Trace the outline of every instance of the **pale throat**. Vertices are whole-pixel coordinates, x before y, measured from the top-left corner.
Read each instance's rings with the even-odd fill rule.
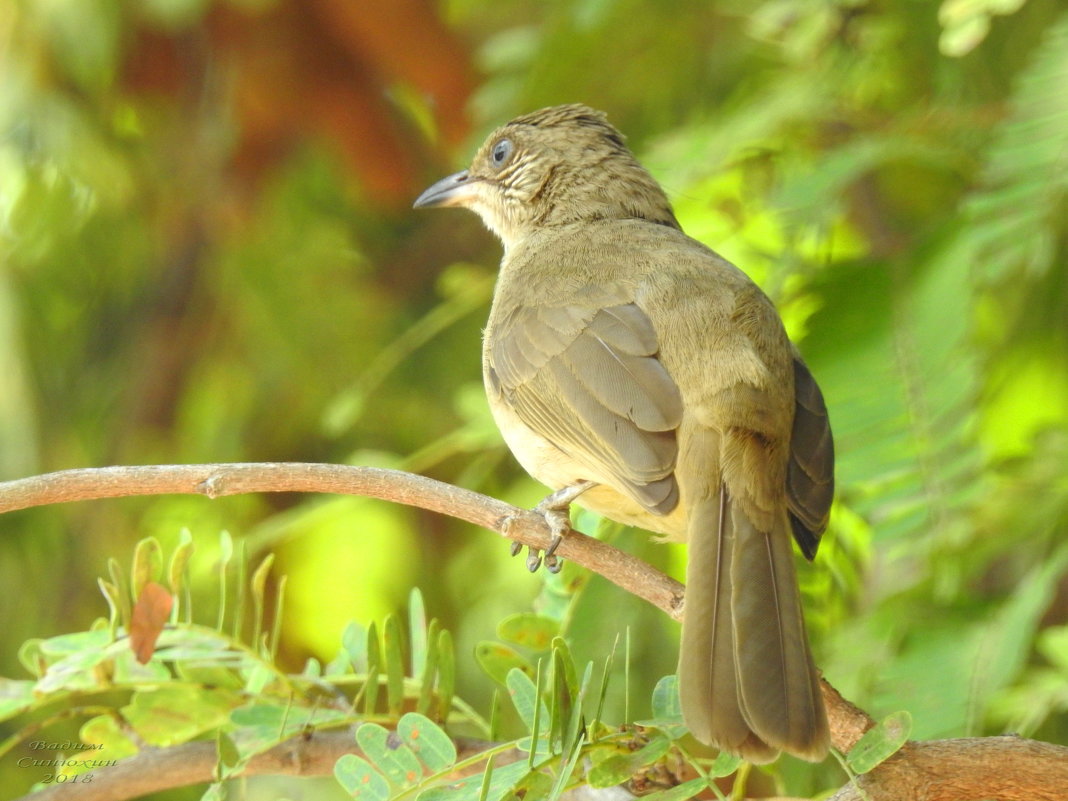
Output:
[[[506,255],[511,247],[523,236],[522,224],[507,214],[502,214],[499,209],[483,202],[472,203],[471,209],[476,212],[488,230],[493,233],[501,242]]]

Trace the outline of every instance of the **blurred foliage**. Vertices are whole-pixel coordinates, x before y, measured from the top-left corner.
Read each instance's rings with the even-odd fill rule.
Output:
[[[775,300],[827,397],[839,451],[838,502],[816,564],[800,567],[817,660],[832,683],[878,719],[909,711],[914,738],[1014,731],[1068,744],[1064,628],[1068,621],[1068,92],[1068,18],[1060,1],[915,3],[904,0],[670,0],[442,1],[348,0],[18,0],[0,6],[0,478],[114,463],[298,460],[379,464],[410,469],[531,506],[544,491],[521,473],[503,447],[481,397],[478,342],[500,250],[471,214],[407,212],[406,201],[468,157],[485,131],[516,114],[549,103],[580,101],[605,109],[673,198],[683,227],[746,269]],[[656,681],[673,669],[676,630],[658,614],[572,566],[559,577],[528,576],[494,537],[426,513],[354,499],[262,497],[129,499],[23,511],[0,519],[1,675],[26,680],[17,656],[24,641],[88,630],[100,611],[95,577],[146,535],[173,551],[185,526],[198,546],[189,566],[195,591],[214,593],[221,530],[233,531],[254,564],[274,552],[276,573],[289,575],[277,659],[288,674],[334,657],[349,620],[372,621],[400,608],[414,585],[456,639],[458,693],[488,710],[493,686],[475,665],[500,620],[531,611],[558,622],[577,664],[602,663],[630,625],[629,680],[609,684],[606,720],[641,719]],[[785,793],[811,794],[841,782],[837,768],[781,760],[770,776]],[[679,576],[683,553],[607,525],[604,535]],[[0,784],[23,791],[40,777],[0,761]],[[84,720],[56,720],[49,738],[73,739]]]

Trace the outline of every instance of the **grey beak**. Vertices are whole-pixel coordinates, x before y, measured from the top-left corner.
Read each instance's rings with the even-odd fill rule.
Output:
[[[413,208],[445,207],[450,206],[465,205],[467,200],[472,196],[472,183],[468,171],[465,170],[443,178],[425,190],[414,202]]]

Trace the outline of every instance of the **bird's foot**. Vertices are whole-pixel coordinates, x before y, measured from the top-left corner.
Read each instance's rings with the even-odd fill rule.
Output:
[[[553,573],[558,573],[562,567],[562,563],[555,553],[565,536],[572,530],[569,513],[570,504],[583,493],[595,485],[593,481],[581,481],[551,493],[532,510],[543,516],[552,534],[552,541],[542,555],[535,547],[528,547],[527,567],[530,572],[535,572],[543,562],[546,568]],[[522,550],[522,545],[516,541],[511,547],[511,552],[514,557]]]

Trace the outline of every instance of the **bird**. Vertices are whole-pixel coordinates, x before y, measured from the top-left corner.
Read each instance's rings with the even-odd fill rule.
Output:
[[[802,614],[790,535],[810,561],[826,528],[834,489],[832,436],[824,397],[768,297],[744,272],[682,230],[667,196],[602,111],[574,103],[540,109],[513,119],[490,133],[468,168],[436,182],[417,198],[414,207],[462,207],[476,212],[504,246],[483,342],[483,377],[491,414],[518,463],[536,480],[602,516],[689,545],[677,684],[684,721],[696,740],[758,764],[773,761],[784,751],[811,762],[825,759],[829,745],[828,720]]]

